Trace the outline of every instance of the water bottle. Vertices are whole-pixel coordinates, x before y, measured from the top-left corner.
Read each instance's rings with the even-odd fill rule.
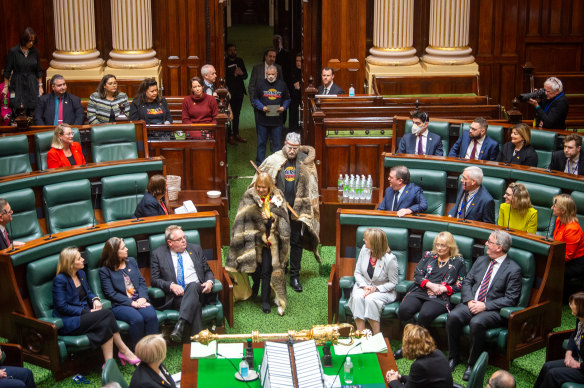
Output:
[[[343,191],[344,180],[343,179],[342,174],[340,174],[338,180],[338,194],[341,195],[342,195]]]
[[[367,181],[368,195],[367,199],[370,200],[371,200],[372,196],[373,184],[371,175],[368,175]]]
[[[249,365],[245,358],[245,356],[240,363],[239,366],[239,372],[240,376],[244,379],[247,379],[249,371]]]
[[[369,182],[364,178],[366,177],[362,176],[363,188],[362,199],[367,200],[368,200],[370,195],[370,191]]]
[[[350,84],[349,92],[349,96],[355,96],[355,89],[353,85],[354,84]]]
[[[351,174],[351,178],[349,184],[349,198],[350,200],[354,200],[355,198],[355,182],[353,174]]]
[[[350,357],[347,357],[344,366],[344,379],[346,384],[352,384],[353,382],[353,365]]]
[[[360,176],[358,175],[356,175],[355,184],[355,199],[359,200],[361,197],[361,183]]]
[[[348,198],[349,194],[349,177],[347,173],[345,176],[345,179],[343,185],[343,198]]]

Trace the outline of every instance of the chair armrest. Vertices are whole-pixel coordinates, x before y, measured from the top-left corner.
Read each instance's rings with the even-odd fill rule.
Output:
[[[546,348],[546,361],[550,361],[559,359],[563,359],[565,354],[564,342],[572,336],[574,332],[573,330],[567,330],[553,333],[549,333],[547,337]]]
[[[0,344],[3,353],[2,358],[1,365],[6,365],[22,367],[23,365],[22,349],[20,345],[7,343]]]
[[[225,283],[225,287],[221,295],[224,313],[224,317],[225,316],[230,327],[233,327],[234,323],[233,310],[234,297],[233,294],[234,290],[233,283],[227,271],[224,269],[222,270],[223,276],[223,280]]]
[[[105,309],[110,309],[111,311],[112,305],[111,301],[107,299],[101,298],[102,308]]]
[[[502,308],[500,311],[501,316],[507,319],[511,316],[511,314],[524,309],[524,307],[504,307],[506,308]]]
[[[539,349],[545,346],[547,334],[552,329],[549,317],[554,306],[548,300],[541,303],[518,309],[515,311],[511,311],[508,320],[507,328],[508,333],[507,342],[507,351],[508,359],[512,360]]]
[[[212,287],[212,292],[214,293],[218,293],[223,290],[223,286],[220,280],[216,279],[214,279],[214,283]]]
[[[352,289],[355,283],[355,279],[354,276],[344,276],[340,278],[339,283],[339,288],[344,289]]]
[[[451,303],[457,305],[461,303],[462,297],[461,293],[459,292],[451,295],[450,300]]]
[[[58,330],[62,328],[63,327],[63,323],[61,318],[51,317],[48,317],[44,318],[40,318],[39,320],[44,322],[48,322],[49,323],[54,324],[57,329]]]
[[[406,294],[409,289],[414,282],[410,280],[402,280],[396,285],[395,289],[398,294],[402,295]]]
[[[55,323],[42,321],[33,317],[29,317],[13,311],[10,315],[13,336],[23,347],[23,355],[28,362],[33,363],[46,369],[49,369],[54,371],[59,369],[60,365],[60,359],[57,328]],[[63,324],[59,318],[54,318],[57,319]]]
[[[165,294],[163,290],[159,288],[155,287],[148,287],[148,295],[150,299],[157,299],[164,298],[165,296]]]
[[[335,284],[336,269],[336,265],[334,263],[331,267],[331,269],[327,283],[328,307],[328,324],[332,324],[336,314],[338,310],[338,299],[337,294],[338,290]],[[336,318],[338,322],[338,315]]]

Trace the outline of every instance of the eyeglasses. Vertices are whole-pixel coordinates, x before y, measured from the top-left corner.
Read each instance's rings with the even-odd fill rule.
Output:
[[[489,240],[486,241],[486,244],[491,245],[499,245],[499,246],[501,245],[496,242],[494,242],[489,239]]]
[[[437,243],[434,245],[438,248],[442,248],[447,247],[449,246],[447,244]]]
[[[12,215],[14,213],[12,209],[8,211],[7,210],[3,210],[2,213],[3,214]]]
[[[184,236],[181,237],[173,239],[169,239],[172,241],[176,242],[186,240],[186,237]]]

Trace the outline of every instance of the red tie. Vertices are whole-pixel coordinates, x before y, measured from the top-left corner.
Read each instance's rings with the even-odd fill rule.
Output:
[[[6,245],[8,246],[12,245],[10,243],[10,239],[6,228],[4,228],[4,232],[3,236],[6,242]]]
[[[164,211],[166,215],[168,215],[168,211],[163,202],[161,201],[160,200],[160,204]]]
[[[58,123],[61,124],[63,123],[63,98],[59,98],[59,108],[58,119]]]
[[[476,159],[475,152],[476,154],[477,140],[473,140],[473,147],[470,155],[470,159]]]
[[[491,260],[491,261],[484,278],[482,282],[479,290],[478,299],[479,302],[483,302],[485,301],[488,290],[489,285],[491,278],[494,265],[496,261],[495,260]]]

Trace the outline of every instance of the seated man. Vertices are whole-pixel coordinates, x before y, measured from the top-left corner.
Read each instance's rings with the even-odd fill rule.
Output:
[[[25,244],[23,242],[13,241],[8,232],[7,227],[13,219],[12,216],[13,212],[7,200],[3,198],[0,198],[0,250],[5,249],[12,246],[17,247],[23,246]]]
[[[449,364],[452,372],[459,362],[459,342],[464,326],[470,325],[470,345],[469,356],[466,369],[462,379],[468,382],[473,366],[484,349],[484,343],[487,330],[506,324],[505,320],[500,314],[501,308],[517,306],[521,292],[521,267],[507,256],[512,240],[509,234],[501,230],[495,230],[490,235],[486,243],[487,249],[487,255],[477,258],[471,269],[462,282],[462,296],[461,303],[452,310],[447,319],[446,327],[448,336]]]
[[[488,387],[493,388],[516,388],[516,382],[512,374],[507,371],[500,369],[493,373],[488,382]]]
[[[456,204],[449,212],[447,216],[465,220],[472,220],[490,223],[494,223],[494,201],[491,195],[486,188],[482,186],[483,176],[483,172],[479,167],[473,166],[469,166],[463,170],[461,181],[461,187],[457,196]]]
[[[330,67],[325,67],[322,71],[321,77],[322,83],[318,88],[317,95],[332,95],[345,94],[344,90],[339,86],[334,83],[334,69]]]
[[[582,138],[576,134],[570,134],[564,138],[564,149],[552,152],[552,157],[548,169],[551,170],[561,171],[569,174],[580,175],[584,175],[584,153],[582,150]]]
[[[426,112],[416,111],[412,116],[413,125],[410,133],[404,135],[400,141],[398,149],[398,153],[402,153],[422,155],[429,155],[444,156],[442,141],[441,137],[437,134],[428,131],[429,116]]]
[[[464,131],[453,146],[448,155],[450,157],[455,157],[467,159],[484,160],[496,161],[499,150],[499,144],[493,139],[489,137],[486,133],[488,126],[487,120],[481,117],[474,119],[469,131]]]
[[[153,251],[151,257],[151,286],[162,289],[166,295],[164,304],[157,308],[161,310],[168,309],[179,309],[179,319],[171,334],[171,340],[181,343],[185,324],[192,324],[192,333],[198,333],[203,329],[201,320],[202,306],[214,297],[211,292],[214,281],[214,276],[203,254],[201,246],[193,244],[187,242],[181,227],[176,225],[166,227],[165,234],[167,246],[162,246]]]
[[[426,211],[428,206],[425,198],[423,194],[423,190],[415,184],[410,182],[410,174],[407,166],[395,166],[391,168],[388,179],[390,185],[386,190],[384,198],[377,210],[386,210],[397,211],[398,217],[414,213],[422,213]]]
[[[0,387],[13,388],[35,388],[36,386],[34,381],[34,377],[32,371],[26,368],[15,366],[6,366],[2,365],[2,361],[5,355],[0,347]]]
[[[59,74],[55,74],[50,81],[52,89],[50,93],[44,95],[39,98],[34,114],[35,125],[56,125],[64,123],[68,123],[71,125],[83,125],[85,120],[85,114],[83,106],[81,104],[80,98],[67,92],[67,85],[63,76]]]

